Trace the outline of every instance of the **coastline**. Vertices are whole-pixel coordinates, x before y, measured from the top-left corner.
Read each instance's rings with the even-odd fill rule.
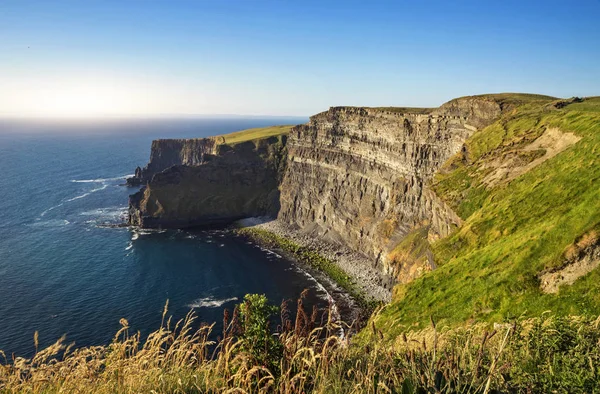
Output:
[[[325,287],[340,310],[343,320],[349,323],[366,321],[376,306],[382,302],[388,302],[391,297],[391,290],[386,289],[378,283],[371,271],[368,259],[363,256],[337,245],[333,245],[314,237],[303,235],[297,232],[290,226],[275,220],[264,221],[260,218],[251,218],[236,222],[236,234],[248,238],[253,242],[268,249],[274,249],[299,265]]]

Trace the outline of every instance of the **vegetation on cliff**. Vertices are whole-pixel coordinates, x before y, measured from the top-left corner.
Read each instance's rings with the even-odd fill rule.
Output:
[[[465,149],[447,162],[435,179],[433,186],[438,196],[445,200],[464,220],[462,226],[450,236],[433,244],[433,254],[438,268],[411,283],[396,287],[394,299],[373,321],[383,329],[388,338],[394,338],[408,326],[425,327],[431,315],[448,325],[477,321],[500,321],[521,316],[537,316],[547,310],[560,315],[600,313],[600,271],[590,264],[579,272],[580,278],[559,288],[559,292],[550,294],[544,291],[543,274],[562,269],[586,254],[597,253],[600,223],[600,99],[572,100],[554,100],[542,97],[529,97],[526,101],[516,97],[502,97],[515,108],[502,116],[498,121],[474,134],[465,144]]]
[[[569,392],[574,393],[592,393],[599,389],[600,357],[600,319],[549,317],[515,321],[491,331],[482,326],[459,329],[440,328],[432,321],[425,331],[403,333],[392,347],[381,341],[382,332],[374,326],[368,328],[372,339],[358,347],[337,335],[338,327],[325,313],[322,321],[317,310],[307,314],[299,300],[295,319],[285,303],[279,308],[268,304],[264,295],[247,295],[233,313],[224,312],[224,329],[217,341],[213,340],[212,326],[204,325],[197,329],[196,318],[192,313],[174,325],[166,316],[166,305],[161,327],[143,339],[124,318],[111,344],[71,350],[63,338],[50,347],[38,351],[31,359],[15,358],[0,364],[0,392],[55,393],[64,392],[125,393],[153,392],[161,393],[429,393]],[[275,311],[280,313],[279,325],[273,330]]]
[[[257,141],[266,138],[279,136],[288,134],[293,126],[289,125],[282,125],[278,126],[274,126],[259,128],[248,129],[214,137],[219,144],[227,144],[229,145],[236,144],[248,141]]]

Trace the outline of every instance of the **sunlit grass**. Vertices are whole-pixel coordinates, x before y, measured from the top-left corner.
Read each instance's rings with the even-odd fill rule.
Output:
[[[540,289],[538,274],[545,269],[558,266],[564,261],[564,252],[580,237],[600,225],[600,115],[593,111],[584,112],[578,109],[595,107],[597,99],[569,105],[561,109],[548,109],[545,105],[525,106],[508,114],[497,122],[473,135],[467,142],[467,157],[455,157],[436,179],[433,185],[438,195],[447,201],[465,221],[455,233],[433,245],[435,260],[439,268],[409,284],[398,286],[394,300],[379,317],[379,324],[396,323],[396,329],[385,330],[388,337],[393,338],[404,328],[415,324],[424,327],[431,315],[449,325],[475,321],[501,321],[521,315],[536,316],[547,310],[560,315],[600,314],[600,272],[596,270],[581,278],[572,285],[561,288],[558,294],[543,294]],[[563,152],[507,183],[490,187],[481,182],[489,170],[487,165],[507,152],[529,144],[542,134],[549,127],[573,133],[582,139]]]
[[[424,330],[403,332],[392,344],[381,341],[383,328],[372,324],[364,330],[360,341],[356,345],[348,336],[340,337],[340,326],[326,315],[321,325],[318,311],[307,313],[302,306],[303,296],[299,299],[297,315],[293,319],[285,303],[279,309],[267,304],[265,296],[248,295],[232,314],[224,312],[224,329],[218,340],[212,341],[214,324],[194,329],[196,317],[191,313],[184,319],[174,324],[164,315],[161,327],[144,339],[122,318],[121,327],[109,345],[73,349],[67,346],[64,338],[29,359],[17,357],[0,364],[0,392],[5,393],[224,393],[428,393],[558,392],[589,393],[599,389],[600,357],[600,319],[543,317],[517,321],[490,329],[483,325],[452,329],[440,327],[433,322]],[[271,328],[276,309],[281,313],[277,330]]]
[[[215,137],[218,142],[228,144],[237,144],[243,142],[254,140],[258,140],[266,138],[288,134],[293,125],[281,125],[279,126],[273,126],[261,128],[256,128],[239,131]]]

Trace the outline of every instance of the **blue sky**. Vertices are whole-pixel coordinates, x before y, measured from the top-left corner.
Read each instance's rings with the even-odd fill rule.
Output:
[[[336,105],[392,106],[436,106],[456,96],[511,91],[540,93],[563,97],[600,95],[600,1],[371,1],[128,1],[51,1],[1,0],[0,5],[0,115],[82,115],[141,114],[154,115],[199,114],[309,115]]]

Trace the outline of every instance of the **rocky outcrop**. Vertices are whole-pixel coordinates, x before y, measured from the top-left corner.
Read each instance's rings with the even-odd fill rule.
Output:
[[[460,224],[460,218],[428,187],[428,183],[444,162],[462,149],[465,140],[477,130],[489,124],[499,117],[503,109],[497,101],[480,97],[470,97],[451,101],[434,110],[411,113],[403,110],[347,107],[335,107],[312,117],[309,123],[295,127],[290,134],[288,142],[288,167],[281,185],[281,207],[278,218],[287,223],[295,225],[301,230],[345,245],[368,256],[384,272],[397,280],[399,272],[406,272],[408,268],[393,264],[387,254],[414,228],[427,227],[427,237],[431,240],[445,236]]]
[[[593,230],[583,236],[575,243],[568,248],[565,254],[563,264],[557,267],[545,270],[538,275],[540,282],[540,289],[545,293],[555,293],[559,292],[561,286],[573,284],[576,280],[586,275],[600,266],[600,235],[598,231]]]
[[[228,223],[244,217],[269,215],[275,216],[279,208],[279,194],[278,187],[285,162],[282,158],[284,154],[285,136],[273,137],[231,145],[215,143],[215,138],[187,140],[162,140],[154,141],[150,163],[140,172],[138,180],[147,184],[137,193],[129,197],[129,224],[147,228],[179,228]]]
[[[216,155],[220,144],[219,137],[208,137],[210,138],[186,139],[161,139],[152,141],[150,161],[144,168],[137,167],[134,176],[127,179],[127,184],[132,186],[145,184],[151,180],[154,175],[176,165],[185,166],[195,166],[202,165],[205,161],[205,156]]]

